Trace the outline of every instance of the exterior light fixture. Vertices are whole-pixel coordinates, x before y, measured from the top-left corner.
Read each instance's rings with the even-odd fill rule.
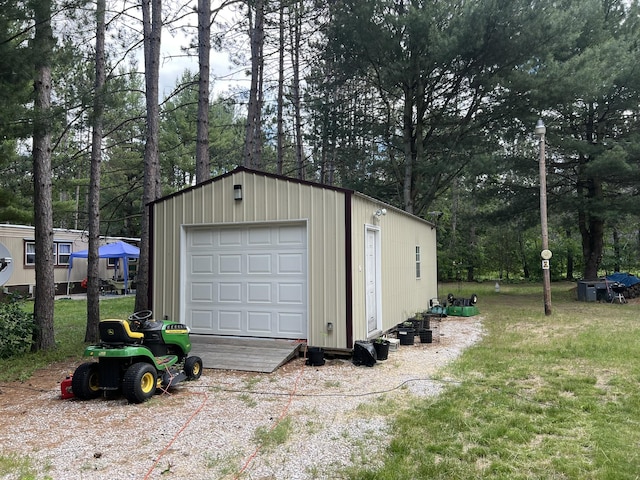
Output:
[[[238,184],[234,185],[234,200],[239,201],[241,201],[243,198],[242,186],[241,184]]]
[[[381,208],[383,209],[379,209],[374,212],[374,215],[379,218],[380,217],[384,215],[386,215],[387,211],[385,208]]]

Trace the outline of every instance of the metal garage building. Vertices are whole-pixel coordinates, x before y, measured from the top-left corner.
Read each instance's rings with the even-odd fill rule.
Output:
[[[190,326],[194,333],[223,336],[304,339],[311,345],[329,348],[351,348],[354,341],[375,337],[418,311],[427,308],[429,299],[437,296],[436,233],[434,225],[400,210],[353,191],[284,177],[239,167],[229,173],[155,201],[152,205],[152,268],[151,279],[152,307],[156,315],[180,320]]]

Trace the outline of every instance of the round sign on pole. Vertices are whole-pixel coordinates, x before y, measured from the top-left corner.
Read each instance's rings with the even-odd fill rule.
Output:
[[[541,258],[545,260],[549,260],[552,256],[552,252],[550,250],[546,249],[541,251]]]

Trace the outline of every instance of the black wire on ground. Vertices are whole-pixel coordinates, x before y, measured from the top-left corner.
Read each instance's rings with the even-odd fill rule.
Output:
[[[408,383],[419,382],[429,382],[445,384],[459,384],[462,382],[451,380],[441,380],[429,378],[415,378],[408,379],[393,387],[387,389],[360,393],[317,393],[313,394],[301,393],[296,393],[295,397],[363,397],[388,393],[392,392],[401,388]],[[251,394],[273,396],[290,396],[290,392],[257,391],[253,390],[237,389],[222,388],[218,386],[210,385],[195,384],[191,385],[183,384],[188,389],[210,388],[218,392],[231,393]]]
[[[451,381],[428,378],[415,378],[408,379],[395,386],[388,389],[368,392],[356,393],[343,393],[325,394],[319,393],[315,394],[297,393],[294,396],[301,397],[362,397],[387,393],[397,390],[409,383],[418,382],[431,382],[445,384],[459,384],[459,381]],[[165,388],[160,388],[165,394],[170,387],[180,387],[188,389],[197,389],[210,388],[218,392],[233,393],[240,393],[275,396],[290,396],[289,392],[258,391],[252,390],[223,388],[214,385],[202,384],[194,384],[180,383],[175,386],[169,385]],[[0,385],[0,396],[2,388],[9,389],[20,389],[42,393],[46,393],[51,390],[21,385]]]

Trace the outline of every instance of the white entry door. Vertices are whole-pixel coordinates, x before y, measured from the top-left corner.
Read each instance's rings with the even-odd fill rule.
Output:
[[[365,239],[366,243],[365,248],[365,307],[367,323],[367,337],[377,331],[381,330],[381,312],[380,289],[380,266],[381,262],[379,242],[379,229],[367,225]]]
[[[307,338],[307,251],[306,228],[305,224],[284,224],[280,225],[267,225],[220,227],[192,227],[185,231],[185,261],[183,270],[182,293],[186,322],[194,333],[296,339]]]

